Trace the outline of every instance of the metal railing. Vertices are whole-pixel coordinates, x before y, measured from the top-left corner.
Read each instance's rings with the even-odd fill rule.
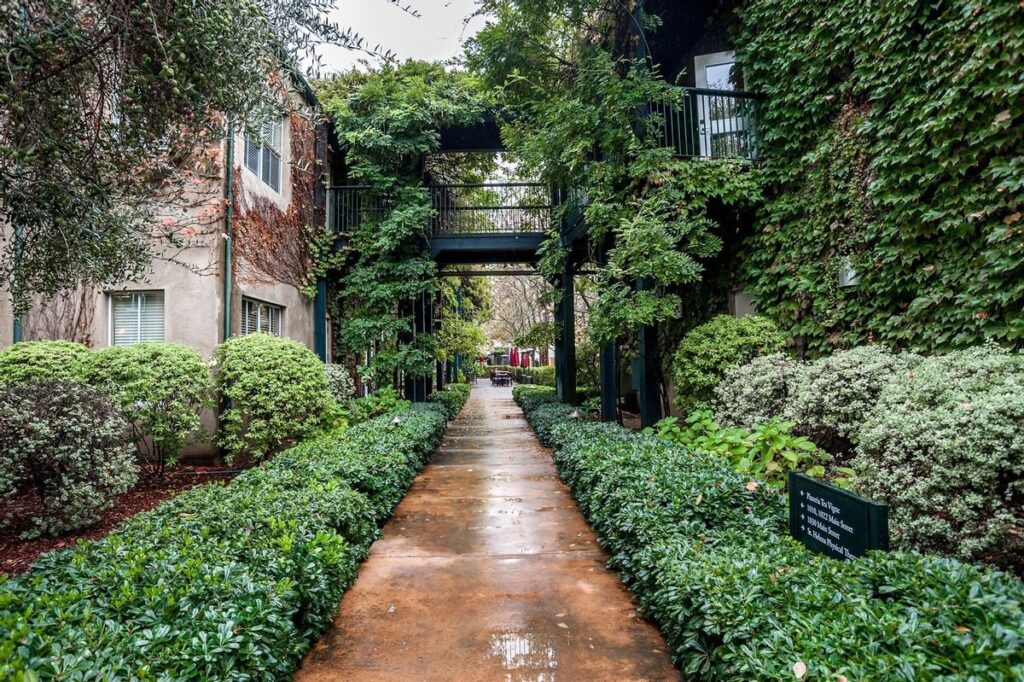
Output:
[[[758,132],[761,96],[755,93],[686,87],[684,91],[684,99],[680,104],[652,103],[651,112],[661,122],[660,139],[662,144],[674,150],[676,155],[685,158],[738,158],[752,161],[758,158]]]
[[[371,187],[362,185],[331,187],[329,191],[329,205],[328,216],[329,226],[337,233],[351,233],[360,225],[385,218],[395,203],[394,197],[373,192]]]
[[[542,233],[549,231],[557,217],[554,209],[560,200],[544,183],[480,183],[432,185],[427,187],[432,209],[427,227],[431,235],[464,234],[509,234]],[[329,224],[336,233],[351,233],[360,225],[385,219],[396,203],[393,196],[373,192],[369,186],[353,185],[330,188]]]
[[[439,235],[444,234],[542,233],[551,229],[553,218],[553,196],[547,185],[540,183],[482,183],[478,184],[457,184],[433,185],[429,187],[433,214],[430,229],[431,234]]]

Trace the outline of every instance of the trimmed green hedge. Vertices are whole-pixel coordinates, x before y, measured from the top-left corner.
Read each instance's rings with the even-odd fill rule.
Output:
[[[434,393],[428,397],[431,402],[439,404],[443,406],[447,415],[448,419],[454,419],[461,411],[465,404],[468,400],[471,392],[471,386],[467,384],[462,384],[454,383],[446,385],[445,389]]]
[[[105,540],[84,543],[71,550],[44,555],[27,574],[13,580],[0,576],[0,679],[108,679],[273,680],[288,677],[319,632],[326,626],[382,523],[388,517],[441,439],[446,423],[442,408],[423,405],[388,415],[292,448],[262,467],[245,472],[228,485],[212,484],[198,487],[133,518]]]
[[[813,554],[788,537],[786,501],[775,490],[734,473],[721,457],[699,453],[615,426],[568,419],[571,408],[554,402],[552,392],[519,388],[513,393],[542,440],[553,447],[558,470],[612,557],[611,563],[660,627],[679,666],[690,678],[710,680],[964,680],[1014,680],[1024,678],[1024,586],[1013,577],[952,560],[909,552],[875,553],[858,561],[840,562]]]
[[[47,379],[78,378],[79,364],[90,353],[89,348],[81,344],[65,341],[33,341],[16,343],[0,351],[0,385],[25,382],[35,379]]]

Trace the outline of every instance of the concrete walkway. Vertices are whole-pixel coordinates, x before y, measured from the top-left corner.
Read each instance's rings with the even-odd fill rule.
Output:
[[[479,385],[461,416],[453,423],[438,453],[398,508],[342,602],[334,624],[307,656],[295,679],[305,681],[340,680],[562,682],[577,680],[679,680],[657,630],[638,616],[629,594],[615,574],[604,568],[606,557],[556,472],[549,451],[540,446],[507,389]]]

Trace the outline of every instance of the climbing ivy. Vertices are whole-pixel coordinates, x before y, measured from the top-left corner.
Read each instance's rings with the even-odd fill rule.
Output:
[[[735,161],[713,161],[699,166],[675,159],[658,141],[659,119],[647,111],[651,104],[682,105],[683,91],[665,82],[641,53],[640,27],[656,31],[658,20],[637,10],[638,3],[615,0],[575,0],[559,3],[539,3],[522,0],[486,0],[480,5],[493,20],[469,46],[469,64],[501,93],[500,101],[510,114],[503,131],[507,145],[523,160],[524,169],[557,187],[570,188],[569,211],[582,205],[592,247],[607,246],[601,262],[588,333],[599,342],[622,337],[640,327],[677,317],[682,303],[678,288],[701,280],[705,262],[721,249],[721,240],[706,209],[711,199],[747,204],[759,198],[758,173]],[[566,255],[555,231],[543,250],[541,269],[551,277],[561,273]]]
[[[860,0],[749,0],[741,13],[740,58],[748,84],[767,95],[761,130],[765,176],[772,189],[746,249],[744,278],[761,311],[774,317],[812,353],[874,341],[926,350],[940,350],[971,345],[989,337],[1017,347],[1024,345],[1024,134],[1024,7],[1016,0],[952,0],[867,3]],[[838,288],[838,271],[847,260],[861,277],[856,288]]]
[[[373,345],[374,352],[366,373],[377,383],[386,383],[401,372],[411,376],[430,376],[437,351],[431,334],[412,335],[410,302],[423,294],[435,295],[438,286],[436,268],[426,251],[427,230],[432,214],[430,199],[422,181],[423,159],[438,149],[442,127],[473,123],[481,119],[486,104],[474,79],[464,73],[449,72],[442,66],[409,61],[401,66],[387,65],[371,72],[348,72],[318,85],[319,95],[333,121],[345,153],[350,183],[367,186],[364,206],[377,206],[379,210],[365,212],[342,248],[340,256],[346,263],[333,306],[344,313],[335,317],[336,346],[342,353],[361,354]]]

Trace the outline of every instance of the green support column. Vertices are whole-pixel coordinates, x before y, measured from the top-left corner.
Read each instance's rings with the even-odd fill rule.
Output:
[[[577,405],[576,378],[575,316],[574,304],[575,300],[574,279],[571,268],[567,268],[556,284],[561,290],[561,296],[555,308],[554,320],[557,334],[555,343],[556,387],[558,399],[566,404]]]
[[[438,293],[435,303],[435,314],[433,328],[433,333],[437,339],[441,331],[444,310],[442,294]],[[446,363],[437,359],[435,362],[436,378],[436,390],[440,391],[445,388],[446,379],[445,375],[446,369]]]
[[[463,307],[464,297],[463,290],[460,286],[456,291],[457,297],[457,306],[456,313],[458,323],[461,325],[463,314]],[[454,366],[452,380],[453,383],[458,383],[462,365],[462,357],[460,353],[456,353],[454,360]]]
[[[638,394],[642,427],[652,426],[662,418],[660,385],[661,377],[660,358],[658,352],[658,329],[656,325],[649,325],[641,328],[638,333],[638,355],[635,367],[637,375],[634,379]],[[637,290],[642,291],[649,287],[647,282],[640,280],[637,284]]]
[[[618,367],[618,350],[616,340],[603,345],[600,349],[600,396],[601,420],[607,422],[618,422],[618,415],[619,374]]]
[[[327,285],[326,280],[320,279],[317,283],[316,295],[314,303],[314,341],[315,351],[319,358],[324,362],[328,362],[327,323]]]
[[[423,324],[422,333],[432,335],[436,334],[436,328],[434,314],[434,307],[432,298],[429,293],[422,294],[423,316]],[[434,391],[434,371],[429,374],[422,378],[423,388],[423,399],[425,402]]]
[[[603,422],[618,422],[619,375],[618,348],[617,340],[613,340],[601,346],[599,357],[600,379],[600,417]],[[610,241],[606,239],[599,249],[597,257],[598,263],[602,268],[607,265],[607,253]]]

